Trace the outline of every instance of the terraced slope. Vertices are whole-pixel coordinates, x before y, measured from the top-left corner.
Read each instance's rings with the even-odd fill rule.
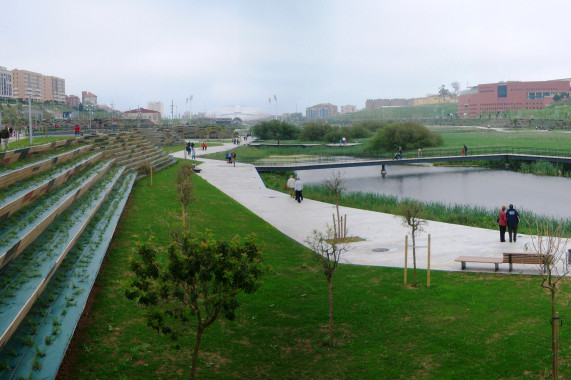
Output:
[[[0,378],[53,378],[56,374],[96,278],[102,261],[134,182],[140,177],[138,167],[142,164],[151,165],[156,172],[177,162],[139,133],[124,133],[105,136],[84,136],[64,143],[51,143],[36,147],[4,152],[0,155]]]

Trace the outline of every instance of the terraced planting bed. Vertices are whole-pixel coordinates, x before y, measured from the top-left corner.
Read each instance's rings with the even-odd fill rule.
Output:
[[[84,307],[134,182],[141,177],[137,168],[143,163],[151,166],[155,172],[174,164],[175,160],[137,133],[126,133],[108,136],[87,136],[74,140],[5,152],[1,156],[0,173],[0,378],[54,378]]]

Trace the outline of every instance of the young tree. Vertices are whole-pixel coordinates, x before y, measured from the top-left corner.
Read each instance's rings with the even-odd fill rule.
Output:
[[[177,191],[178,197],[181,202],[182,206],[182,210],[183,228],[186,232],[189,222],[189,217],[188,208],[190,203],[193,198],[193,193],[194,187],[191,181],[191,177],[194,173],[191,166],[188,162],[184,162],[181,166],[177,171],[177,176],[176,181]]]
[[[566,261],[567,257],[567,249],[568,238],[563,238],[562,220],[554,227],[548,223],[540,224],[536,219],[535,224],[535,234],[531,236],[531,251],[541,258],[540,270],[542,282],[541,287],[546,289],[550,292],[551,300],[552,349],[552,375],[554,379],[558,379],[558,327],[559,319],[556,310],[556,300],[558,285],[561,281],[569,272]]]
[[[333,285],[332,280],[333,274],[337,268],[343,253],[347,251],[348,247],[348,244],[336,238],[334,233],[329,225],[325,233],[315,230],[314,230],[312,234],[306,241],[312,250],[316,253],[315,255],[322,267],[323,271],[328,283],[329,309],[329,346],[334,347],[333,328]]]
[[[187,334],[189,326],[195,326],[196,334],[191,367],[191,380],[195,377],[200,342],[205,329],[214,323],[221,314],[229,320],[235,320],[235,312],[239,305],[235,298],[242,291],[249,294],[254,293],[261,285],[261,278],[266,269],[262,261],[262,253],[253,235],[241,239],[235,238],[230,242],[215,240],[212,234],[202,234],[194,237],[187,234],[170,245],[167,252],[157,252],[151,245],[142,245],[139,249],[140,260],[132,261],[132,267],[135,277],[125,295],[147,308],[146,319],[149,326],[161,333],[170,335],[174,339]]]
[[[333,223],[334,237],[335,239],[344,240],[346,237],[346,214],[344,217],[340,216],[339,207],[340,195],[345,189],[345,185],[346,181],[344,177],[341,172],[334,171],[332,175],[324,180],[324,185],[331,193],[335,198],[336,210],[336,214],[333,215]]]
[[[410,227],[412,240],[413,264],[413,286],[417,286],[416,255],[416,238],[421,231],[423,231],[424,226],[428,223],[423,217],[424,216],[423,203],[413,200],[409,200],[398,205],[398,215],[402,216],[402,225]]]

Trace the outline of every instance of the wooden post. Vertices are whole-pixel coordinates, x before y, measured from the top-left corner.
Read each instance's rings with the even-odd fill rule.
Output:
[[[150,177],[151,187],[153,184],[153,165],[150,163],[149,162],[150,168]]]
[[[427,257],[427,287],[430,287],[430,248],[431,236],[432,235],[428,234],[428,238]]]
[[[558,379],[558,355],[559,327],[560,321],[558,312],[556,312],[554,318],[552,319],[554,340],[553,345],[554,350],[553,355],[553,377],[554,379]]]
[[[407,282],[407,257],[408,239],[408,235],[405,235],[405,246],[404,255],[405,253],[404,262],[404,283],[406,286]]]

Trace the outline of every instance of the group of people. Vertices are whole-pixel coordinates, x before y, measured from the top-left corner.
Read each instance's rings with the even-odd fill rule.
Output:
[[[303,196],[302,192],[303,188],[303,183],[299,177],[295,178],[291,174],[289,178],[287,181],[286,186],[289,191],[290,195],[290,197],[295,199],[298,203],[302,203],[300,202],[303,201]]]
[[[195,154],[194,146],[194,142],[188,142],[185,149],[187,158],[195,159],[196,155]]]
[[[509,242],[516,242],[517,236],[517,232],[519,221],[519,215],[517,211],[513,206],[511,203],[506,211],[506,206],[502,206],[498,216],[497,221],[499,225],[500,233],[500,242],[505,242],[505,233],[507,227],[509,238]]]
[[[231,152],[226,154],[226,159],[228,163],[232,163],[234,166],[235,168],[235,162],[236,154],[235,152]]]

